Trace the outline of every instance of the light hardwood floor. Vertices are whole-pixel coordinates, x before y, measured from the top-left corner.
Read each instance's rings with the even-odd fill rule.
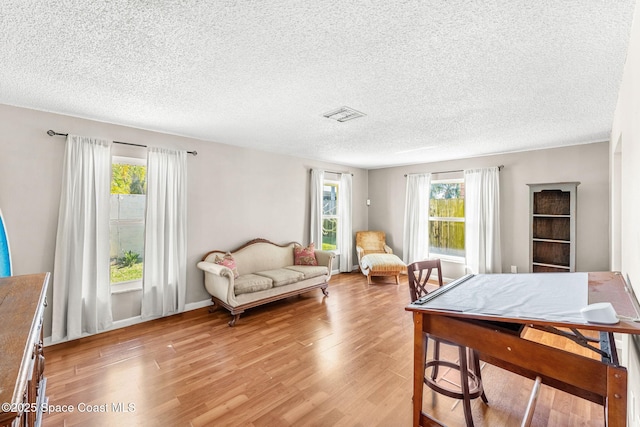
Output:
[[[338,274],[331,279],[328,298],[324,298],[319,290],[245,312],[234,328],[228,327],[229,314],[223,310],[211,314],[204,308],[62,344],[45,348],[47,385],[50,408],[69,404],[75,412],[53,412],[44,417],[45,426],[410,426],[412,387],[412,315],[404,310],[410,299],[405,275],[398,287],[392,279],[378,278],[369,286],[362,273]],[[519,426],[533,382],[487,364],[482,371],[489,407],[477,399],[472,403],[475,426]],[[602,407],[542,385],[533,426],[603,426]],[[455,400],[433,394],[426,388],[424,409],[450,426],[465,425],[461,407]],[[559,338],[528,330],[532,338],[557,346],[575,347]],[[89,413],[86,408],[106,411]]]

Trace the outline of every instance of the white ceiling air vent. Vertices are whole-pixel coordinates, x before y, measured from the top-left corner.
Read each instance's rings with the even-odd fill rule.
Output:
[[[344,106],[337,109],[323,114],[324,117],[328,118],[333,119],[339,122],[343,122],[365,116],[366,114],[353,109],[349,107]]]

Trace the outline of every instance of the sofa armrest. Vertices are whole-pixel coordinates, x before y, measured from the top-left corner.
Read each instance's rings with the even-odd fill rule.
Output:
[[[209,262],[205,261],[201,261],[197,263],[197,267],[206,272],[219,275],[227,275],[226,270],[232,271],[229,268],[222,265]]]
[[[236,305],[234,287],[234,278],[233,271],[227,267],[217,264],[205,261],[201,261],[197,265],[197,267],[205,272],[205,288],[210,294],[230,305]]]
[[[393,252],[392,248],[385,244],[384,247],[384,249],[385,253],[389,254],[393,254]]]
[[[327,267],[329,271],[329,277],[331,276],[333,259],[335,258],[335,253],[331,251],[315,250],[315,254],[318,265],[322,265]]]

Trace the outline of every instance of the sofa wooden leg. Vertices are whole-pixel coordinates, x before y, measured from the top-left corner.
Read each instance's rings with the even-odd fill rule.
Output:
[[[321,290],[324,295],[324,296],[328,296],[329,294],[328,287],[326,286],[322,287],[321,286]]]
[[[208,312],[211,313],[215,312],[219,306],[214,302],[216,301],[212,299],[212,303],[214,303],[209,307]]]
[[[240,316],[240,313],[236,313],[238,314],[232,314],[232,318],[228,323],[229,326],[232,327],[235,325]]]

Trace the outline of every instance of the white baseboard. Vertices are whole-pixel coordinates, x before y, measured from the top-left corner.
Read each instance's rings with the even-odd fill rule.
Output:
[[[154,320],[161,317],[143,320],[141,316],[136,316],[131,318],[115,321],[114,321],[109,329],[98,332],[98,334],[111,331],[146,322]],[[212,304],[210,299],[186,304],[183,312],[187,312],[193,310],[209,306]],[[44,337],[44,347],[69,341],[66,337],[63,339],[52,343],[51,337]],[[96,334],[85,333],[77,339],[88,337]]]
[[[357,271],[359,270],[359,266],[357,265],[353,265],[355,266],[352,266],[351,272]],[[339,269],[334,269],[336,270],[332,270],[332,275],[341,273]]]
[[[212,305],[212,303],[211,299],[201,301],[192,303],[185,304],[185,312],[205,307]]]

